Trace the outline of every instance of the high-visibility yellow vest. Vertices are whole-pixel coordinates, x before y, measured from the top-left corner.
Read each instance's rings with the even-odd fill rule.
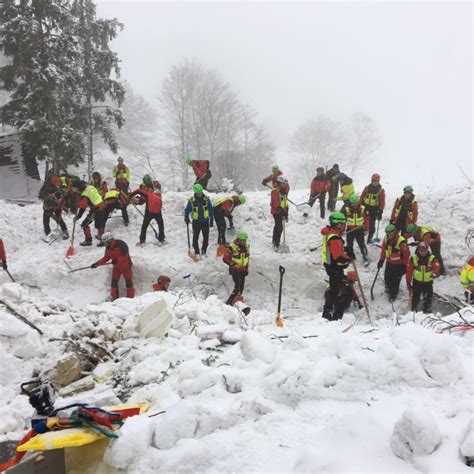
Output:
[[[417,200],[413,199],[410,204],[407,213],[411,221],[413,218],[413,205],[417,202],[415,201]],[[399,218],[398,217],[401,211],[402,206],[401,204],[401,200],[398,202],[400,202],[399,206],[396,208],[395,213],[395,218]]]
[[[355,184],[351,183],[350,184],[342,185],[341,188],[341,195],[337,197],[336,201],[344,200],[342,201],[346,201],[348,200],[350,195],[354,193],[355,189],[354,185]]]
[[[112,189],[107,192],[104,197],[105,200],[112,199],[118,199],[120,192]]]
[[[393,260],[398,260],[402,258],[401,255],[400,247],[401,243],[406,241],[406,240],[403,236],[399,236],[395,245],[395,247],[388,243],[388,239],[385,235],[384,242],[385,240],[386,248],[385,253],[387,260],[390,256],[392,261]],[[394,250],[398,250],[398,258],[391,257],[392,253]]]
[[[248,267],[249,261],[249,252],[250,246],[249,244],[245,244],[245,250],[243,251],[233,242],[229,244],[229,247],[232,251],[232,260],[234,264],[239,265],[243,267]]]
[[[101,204],[103,201],[101,196],[95,187],[91,185],[88,185],[81,194],[81,196],[86,197],[87,197],[92,204],[93,206],[97,206]]]
[[[471,292],[474,288],[474,266],[469,264],[470,263],[466,263],[463,267],[460,274],[460,280],[461,284],[465,289],[469,289]]]
[[[113,172],[112,173],[114,178],[119,178],[117,179],[124,178],[125,178],[128,183],[130,183],[130,171],[128,167],[126,165],[125,169],[119,169],[118,165],[113,168]]]
[[[359,227],[363,227],[364,223],[364,216],[365,206],[360,206],[357,212],[352,207],[347,207],[349,213],[347,214],[346,215],[346,223],[348,226]]]
[[[90,185],[94,186],[99,193],[103,192],[102,191],[103,184],[107,182],[104,180],[102,180],[97,186],[93,180],[91,178]]]
[[[235,207],[235,205],[234,201],[232,197],[226,196],[228,197],[223,197],[218,199],[214,202],[213,206],[216,207],[222,204],[227,201],[231,201],[232,206],[230,210],[231,213]]]
[[[364,204],[368,206],[374,207],[379,205],[379,196],[381,192],[382,188],[377,192],[375,193],[367,193],[364,198]]]
[[[328,244],[331,239],[335,237],[340,238],[339,234],[333,233],[328,234],[323,236],[322,249],[322,258],[323,264],[331,265],[332,260],[330,251],[329,246]],[[345,265],[345,263],[342,263],[338,262],[337,265]]]
[[[189,201],[192,206],[192,211],[191,215],[193,220],[197,220],[199,217],[199,208],[196,200],[194,196],[189,199]],[[209,218],[208,200],[208,196],[204,196],[203,199],[203,208],[204,218],[207,219]]]
[[[414,265],[414,271],[413,276],[414,280],[421,282],[428,282],[432,281],[432,270],[433,266],[432,264],[435,259],[434,255],[430,255],[427,265],[420,264],[416,253],[412,258]]]
[[[424,235],[427,233],[431,233],[438,234],[438,233],[433,227],[425,226],[421,226],[420,233],[421,239],[423,240]]]
[[[272,189],[278,192],[280,206],[283,210],[284,209],[288,207],[288,204],[287,195],[281,193],[279,189],[278,188],[274,188]]]

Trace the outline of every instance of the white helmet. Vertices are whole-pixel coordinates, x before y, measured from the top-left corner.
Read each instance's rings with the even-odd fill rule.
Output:
[[[287,181],[287,179],[282,175],[281,175],[277,177],[277,182],[282,183],[288,182]]]
[[[106,243],[110,242],[113,238],[113,236],[111,232],[105,232],[101,237],[101,241],[102,243]]]

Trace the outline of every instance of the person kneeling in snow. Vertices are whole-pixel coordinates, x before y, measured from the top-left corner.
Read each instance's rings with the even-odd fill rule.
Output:
[[[465,290],[465,294],[466,302],[470,302],[471,305],[474,304],[474,255],[464,265],[460,272],[460,282]]]
[[[153,290],[156,291],[163,291],[167,292],[169,288],[170,284],[171,281],[169,277],[165,275],[160,275],[157,280],[157,283],[153,284]]]
[[[248,274],[249,260],[249,245],[247,242],[248,236],[247,232],[239,231],[234,241],[229,244],[223,256],[223,260],[229,267],[229,272],[233,279],[234,283],[234,289],[225,303],[232,306],[238,301],[243,301],[242,295],[245,284],[245,278]]]
[[[424,297],[423,302],[423,312],[426,314],[431,312],[431,305],[433,294],[433,278],[440,274],[440,265],[435,256],[431,254],[427,243],[423,241],[419,243],[416,251],[409,261],[407,267],[406,279],[411,298],[411,310],[416,312],[422,293]]]
[[[106,248],[104,257],[91,265],[91,268],[96,268],[99,266],[104,265],[110,260],[112,260],[113,265],[111,285],[111,294],[112,300],[116,300],[119,296],[118,283],[120,276],[123,276],[125,280],[127,289],[127,297],[132,299],[135,295],[135,291],[133,286],[132,273],[132,262],[129,253],[128,245],[123,241],[118,239],[114,239],[110,232],[106,232],[101,237],[101,242],[105,244]]]

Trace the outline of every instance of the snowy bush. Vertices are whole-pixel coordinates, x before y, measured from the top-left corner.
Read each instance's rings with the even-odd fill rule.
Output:
[[[452,340],[447,337],[440,337],[439,341],[435,344],[431,342],[424,345],[421,350],[421,363],[426,373],[432,378],[442,384],[448,384],[454,382],[459,379],[463,378],[465,371],[461,359],[457,350],[452,344]]]
[[[246,361],[250,362],[256,360],[260,360],[267,363],[271,363],[275,356],[275,349],[271,342],[263,336],[253,331],[247,331],[242,337],[240,344],[241,351]]]
[[[436,423],[432,415],[421,408],[415,409],[406,409],[401,418],[395,425],[393,433],[390,441],[390,445],[395,455],[403,459],[408,460],[415,456],[433,453],[441,443],[441,436]]]

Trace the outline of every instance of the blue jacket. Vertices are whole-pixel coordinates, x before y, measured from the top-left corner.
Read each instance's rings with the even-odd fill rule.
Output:
[[[198,214],[198,218],[192,220],[201,223],[205,222],[209,222],[213,224],[214,219],[213,212],[213,207],[211,201],[208,196],[204,195],[204,194],[199,198],[195,192],[193,197],[189,199],[187,205],[185,209],[184,214],[185,219],[188,219],[190,215],[193,211],[193,206],[191,200],[194,199],[196,203]],[[203,205],[206,198],[207,200],[207,204],[209,216],[208,218],[204,218],[204,209]]]

